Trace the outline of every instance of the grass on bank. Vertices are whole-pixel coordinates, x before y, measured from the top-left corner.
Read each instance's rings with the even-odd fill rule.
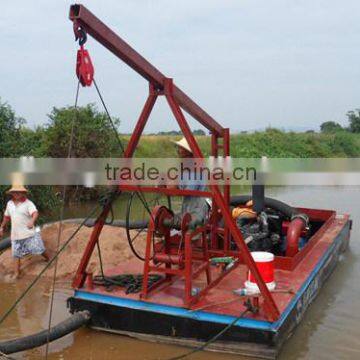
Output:
[[[231,135],[230,148],[231,152],[231,156],[239,158],[255,158],[263,156],[278,158],[291,158],[295,157],[306,158],[312,158],[360,157],[360,135],[343,131],[329,134],[319,133],[304,133],[284,132],[275,129],[271,129],[266,131],[252,133]],[[137,157],[176,157],[176,150],[171,140],[178,140],[180,136],[162,136],[146,135],[141,138],[136,154]],[[210,136],[199,136],[197,138],[204,155],[208,156],[210,152]],[[125,137],[125,142],[129,139]]]

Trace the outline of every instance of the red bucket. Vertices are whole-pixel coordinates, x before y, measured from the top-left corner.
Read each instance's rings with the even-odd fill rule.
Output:
[[[267,286],[269,290],[274,290],[276,285],[274,279],[274,254],[267,252],[252,252],[251,254],[254,260],[262,278]],[[245,287],[250,291],[255,292],[259,292],[259,289],[256,283],[255,277],[253,275],[249,269],[247,281],[245,283]]]

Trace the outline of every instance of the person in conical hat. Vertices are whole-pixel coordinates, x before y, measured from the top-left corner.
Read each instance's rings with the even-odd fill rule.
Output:
[[[18,184],[14,184],[7,192],[11,197],[6,206],[3,219],[0,228],[0,237],[2,237],[7,224],[11,221],[11,239],[12,255],[14,259],[14,270],[16,278],[20,277],[21,259],[29,254],[34,255],[42,255],[48,262],[49,258],[48,253],[41,238],[40,232],[36,231],[35,224],[39,215],[38,211],[34,203],[30,200],[27,197],[28,190],[22,185]]]
[[[181,223],[182,215],[186,213],[190,213],[193,222],[200,224],[202,224],[208,215],[209,211],[209,205],[206,198],[196,196],[188,196],[184,196],[182,204],[181,214],[175,214],[175,222]],[[182,175],[180,172],[179,182],[176,187],[180,189],[187,190],[192,190],[205,191],[206,185],[202,179],[197,179],[195,173],[195,168],[194,171],[184,172]],[[184,136],[183,138],[177,141],[170,140],[177,146],[177,151],[180,158],[186,160],[194,157],[193,152],[188,142]],[[187,161],[184,161],[186,166]]]

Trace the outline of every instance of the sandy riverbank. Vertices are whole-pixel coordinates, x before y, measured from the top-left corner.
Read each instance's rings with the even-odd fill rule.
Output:
[[[127,242],[126,233],[124,229],[109,226],[105,226],[101,234],[100,240],[103,263],[106,264],[105,269],[116,266],[119,262],[133,258],[134,256]],[[57,279],[70,279],[75,273],[86,245],[90,238],[92,228],[83,227],[70,243],[59,257],[57,268]],[[22,260],[22,272],[23,276],[35,276],[42,270],[46,263],[41,256],[30,256]],[[50,252],[55,253],[56,249],[59,223],[55,223],[46,227],[42,230],[42,237],[46,247]],[[0,281],[10,280],[13,274],[11,252],[10,248],[0,255]],[[77,229],[78,225],[65,223],[62,227],[61,243],[64,243],[73,233]],[[88,269],[95,274],[99,273],[100,269],[98,254],[96,248],[90,260]],[[49,277],[53,277],[53,265],[45,272],[44,276]],[[136,239],[140,244],[145,242],[144,235],[140,234],[143,238]]]

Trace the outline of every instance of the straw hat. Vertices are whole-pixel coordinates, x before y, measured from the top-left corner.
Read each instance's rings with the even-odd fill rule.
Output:
[[[7,192],[7,193],[16,192],[28,192],[28,190],[22,185],[16,185],[14,184]]]
[[[25,180],[24,174],[20,172],[13,172],[11,175],[11,180],[12,186],[7,192],[7,193],[16,192],[28,192],[28,190],[21,184],[24,184]]]
[[[171,140],[172,142],[178,146],[183,148],[188,151],[188,152],[193,153],[193,152],[190,147],[185,137],[184,136],[181,140],[177,141]]]

